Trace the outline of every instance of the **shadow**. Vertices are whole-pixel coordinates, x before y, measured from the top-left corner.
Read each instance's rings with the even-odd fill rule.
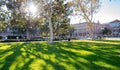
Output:
[[[12,45],[8,49],[4,50],[2,52],[0,52],[0,54],[2,57],[1,58],[4,57],[4,64],[2,65],[1,70],[9,70],[9,67],[12,65],[12,63],[15,61],[16,58],[20,55],[21,55],[21,51],[20,50],[25,44],[15,44],[15,45]],[[7,45],[10,45],[10,44],[7,44]],[[8,54],[7,56],[6,54]],[[6,57],[4,57],[5,55]],[[10,54],[9,54],[10,53]],[[3,55],[3,56],[2,55]]]
[[[49,44],[45,42],[29,42],[25,43],[21,43],[11,44],[13,43],[5,44],[0,44],[0,47],[2,47],[6,45],[9,46],[8,48],[0,50],[0,70],[117,70],[115,69],[119,70],[120,68],[120,55],[118,50],[120,50],[120,46],[118,43],[117,45],[113,44],[106,44],[86,42],[56,42],[53,44]]]

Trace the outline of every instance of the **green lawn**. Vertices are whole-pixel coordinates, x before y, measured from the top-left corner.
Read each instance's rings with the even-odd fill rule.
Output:
[[[29,42],[23,43],[25,42],[13,43],[1,43],[0,46],[0,70],[120,70],[120,41],[106,41],[102,40],[104,41],[81,41],[63,42],[55,42],[54,44],[50,45],[45,42]]]

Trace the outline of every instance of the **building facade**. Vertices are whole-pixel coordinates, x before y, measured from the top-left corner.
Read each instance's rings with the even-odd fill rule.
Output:
[[[41,36],[40,32],[41,31],[33,28],[29,29],[29,35],[27,35],[27,33],[26,29],[24,28],[14,28],[10,27],[8,28],[7,28],[1,31],[0,34],[0,40],[4,40],[15,39],[27,39],[27,37],[28,36],[30,37],[28,38],[37,37]]]
[[[71,37],[76,39],[89,38],[90,36],[90,32],[88,23],[84,22],[85,23],[72,24],[72,25],[74,28],[74,32],[73,32]],[[101,34],[100,33],[102,27],[100,23],[99,22],[97,23],[93,23],[93,36],[97,36]]]
[[[98,22],[96,23],[93,22],[93,34],[94,38],[96,36],[111,37],[120,37],[120,20],[113,20],[115,21],[110,21],[112,22],[102,24]],[[75,27],[74,28],[74,32],[73,32],[71,37],[77,39],[87,38],[90,37],[90,31],[88,27],[89,27],[88,24],[88,23],[83,22],[85,23],[72,24],[71,26]],[[110,34],[106,35],[107,34],[103,35],[102,32],[102,31],[105,27],[106,28],[110,30]]]
[[[120,20],[116,20],[118,19],[115,20],[108,23],[108,24],[111,31],[111,36],[114,37],[120,37]]]

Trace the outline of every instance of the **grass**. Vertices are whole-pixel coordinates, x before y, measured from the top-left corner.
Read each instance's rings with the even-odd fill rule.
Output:
[[[80,41],[76,40],[78,41],[64,42],[56,42],[53,44],[51,44],[51,45],[45,42],[29,42],[23,43],[25,42],[11,43],[1,43],[0,46],[0,70],[120,70],[120,41],[104,41],[106,40],[98,41]]]

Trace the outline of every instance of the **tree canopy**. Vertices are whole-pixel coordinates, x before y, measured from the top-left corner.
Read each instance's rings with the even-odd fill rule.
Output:
[[[31,32],[31,28],[34,29],[36,28],[37,29],[41,30],[41,34],[43,31],[44,33],[46,29],[48,34],[48,30],[50,30],[50,33],[47,35],[50,35],[50,39],[51,43],[53,40],[53,36],[57,36],[61,34],[67,34],[69,33],[70,23],[70,19],[68,17],[70,13],[71,13],[69,8],[70,8],[67,3],[66,4],[64,0],[33,0],[35,1],[29,0],[1,0],[0,5],[0,21],[2,22],[1,24],[1,28],[3,27],[6,22],[7,27],[9,28],[13,27],[11,28],[21,28],[25,29],[26,33],[28,36],[28,38]],[[36,6],[37,10],[38,11],[34,11],[36,10],[34,6]],[[43,29],[46,28],[45,30]],[[49,29],[48,28],[49,26]]]
[[[0,29],[5,28],[5,24],[8,28],[9,27],[17,28],[21,28],[25,29],[28,39],[32,31],[34,35],[34,30],[38,30],[41,31],[41,34],[45,34],[50,36],[50,41],[52,44],[54,37],[58,36],[65,34],[69,34],[73,28],[71,27],[70,26],[70,20],[69,16],[73,13],[73,14],[78,13],[76,14],[86,20],[86,22],[88,22],[89,27],[91,34],[92,32],[92,21],[93,13],[95,13],[99,7],[100,5],[100,4],[99,0],[66,0],[0,0],[0,24],[1,22]],[[6,24],[4,23],[8,23]],[[49,30],[49,34],[48,32]]]

